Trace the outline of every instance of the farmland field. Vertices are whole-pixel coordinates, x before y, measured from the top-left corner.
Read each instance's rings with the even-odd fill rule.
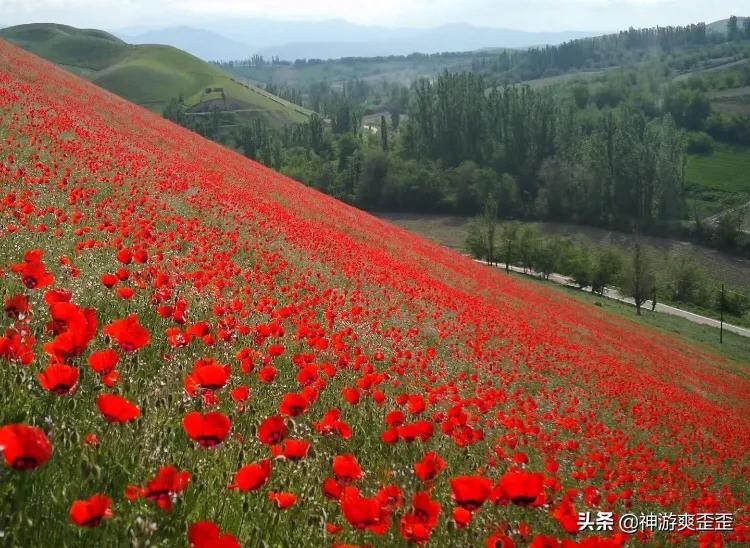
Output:
[[[535,283],[502,275],[452,251],[337,201],[202,138],[14,46],[0,40],[0,291],[4,304],[0,342],[0,529],[3,546],[62,546],[456,546],[610,547],[679,544],[750,543],[750,383],[745,370],[718,354]],[[706,514],[731,516],[731,531],[580,531],[579,512]]]
[[[731,199],[741,200],[745,197],[750,197],[750,149],[723,145],[718,147],[712,154],[704,155],[690,155],[687,166],[686,178],[689,189],[698,192],[714,192],[718,196]]]

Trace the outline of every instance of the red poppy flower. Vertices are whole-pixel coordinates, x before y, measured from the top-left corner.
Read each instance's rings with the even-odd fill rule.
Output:
[[[343,530],[342,526],[331,523],[326,523],[326,530],[329,534],[334,535],[338,534],[339,533]]]
[[[134,288],[129,287],[119,287],[116,291],[117,296],[125,300],[131,300],[135,294]]]
[[[114,394],[100,394],[97,399],[97,405],[100,411],[108,422],[123,423],[129,422],[135,419],[140,415],[140,411],[138,407],[121,396]]]
[[[266,366],[259,370],[258,375],[260,381],[264,383],[269,384],[274,381],[277,375],[277,370],[272,366]]]
[[[303,394],[293,393],[283,395],[279,408],[280,413],[287,416],[294,417],[301,415],[306,411],[309,403],[307,398]]]
[[[395,485],[388,485],[381,488],[378,492],[377,496],[380,501],[382,506],[390,511],[401,507],[403,502],[403,495],[401,489]]]
[[[567,533],[572,534],[576,534],[580,531],[578,523],[578,514],[572,503],[564,499],[552,512],[552,516],[560,523]]]
[[[121,375],[116,371],[112,371],[100,377],[102,384],[109,388],[113,388],[119,379]]]
[[[272,446],[271,450],[273,457],[282,457],[288,460],[300,460],[307,456],[311,443],[303,440],[287,439],[280,445]]]
[[[426,407],[425,402],[423,397],[419,395],[411,395],[408,399],[408,409],[409,413],[416,415],[422,413]]]
[[[130,249],[126,248],[123,248],[118,251],[117,256],[117,260],[121,263],[126,265],[131,263],[132,259],[132,253]]]
[[[359,489],[352,487],[346,487],[343,491],[340,502],[342,513],[349,524],[356,529],[364,530],[368,530],[377,534],[385,534],[390,527],[390,515],[383,507],[380,501],[377,497],[367,498],[361,496]]]
[[[276,504],[279,509],[283,510],[287,509],[296,503],[298,499],[296,495],[288,492],[272,492],[274,491],[268,493],[268,497],[270,501]]]
[[[194,523],[189,527],[188,534],[188,538],[191,548],[240,548],[240,543],[234,535],[228,533],[222,534],[218,526],[212,522],[206,521]]]
[[[452,497],[458,505],[472,511],[478,508],[487,500],[491,493],[492,489],[491,481],[487,478],[479,476],[460,476],[450,480],[452,492]]]
[[[42,262],[43,251],[38,249],[25,252],[24,262],[12,265],[11,270],[16,273],[20,274],[23,285],[29,289],[39,289],[51,285],[54,281],[54,277],[47,271],[46,267]]]
[[[0,451],[5,459],[6,465],[17,470],[27,470],[39,467],[47,462],[51,458],[52,447],[45,433],[39,428],[22,424],[11,424],[0,427]]]
[[[146,346],[150,340],[150,332],[140,325],[138,318],[136,314],[132,314],[126,318],[111,323],[103,329],[103,333],[113,338],[124,352],[132,352]]]
[[[6,336],[0,336],[0,357],[4,358],[10,361],[26,366],[32,363],[34,359],[34,347],[36,340],[33,336],[23,335],[14,329],[11,328],[6,330]]]
[[[93,433],[88,433],[90,434],[87,434],[84,440],[84,445],[87,446],[95,448],[99,445],[99,439],[97,435]]]
[[[76,389],[79,376],[79,372],[77,368],[62,364],[52,364],[45,369],[37,378],[44,389],[58,395],[70,395],[74,393]]]
[[[342,391],[343,396],[346,401],[351,405],[357,405],[360,400],[360,392],[357,388],[345,387]]]
[[[72,292],[66,289],[60,288],[49,290],[44,294],[44,300],[50,307],[56,303],[69,302],[71,301],[73,296]]]
[[[172,507],[172,498],[186,489],[191,479],[191,473],[184,471],[178,471],[175,467],[171,466],[162,467],[154,478],[149,482],[145,488],[141,490],[141,496],[157,503],[157,505],[166,511],[170,511]]]
[[[431,481],[444,469],[446,468],[446,463],[441,457],[434,452],[430,452],[425,455],[421,461],[415,464],[415,472],[418,478],[424,482]]]
[[[240,386],[231,390],[231,393],[230,393],[232,400],[238,403],[242,403],[248,400],[250,396],[250,388],[247,386]]]
[[[23,295],[16,295],[6,299],[4,303],[4,308],[6,315],[14,319],[22,319],[29,314],[30,310],[28,299]]]
[[[284,346],[279,344],[275,344],[268,347],[268,355],[272,357],[277,357],[283,354],[285,350]]]
[[[97,527],[103,519],[112,517],[111,506],[112,502],[110,498],[102,495],[95,495],[86,500],[77,500],[71,505],[70,512],[70,518],[72,522],[81,527]]]
[[[120,357],[118,353],[110,348],[92,353],[88,359],[88,363],[93,371],[94,371],[100,375],[106,375],[112,371],[113,371],[119,361]]]
[[[419,421],[412,424],[402,426],[398,428],[398,434],[401,439],[407,442],[411,442],[417,439],[419,439],[424,442],[429,441],[433,435],[434,431],[434,427],[433,423],[426,421]]]
[[[350,426],[346,423],[340,420],[341,413],[339,409],[333,408],[326,413],[322,419],[322,420],[314,424],[315,429],[320,433],[324,435],[331,435],[337,433],[344,439],[351,439],[352,433]]]
[[[119,282],[118,277],[112,274],[105,274],[101,276],[101,281],[104,286],[108,288],[112,288],[113,287]]]
[[[361,479],[363,475],[362,470],[353,454],[348,454],[336,456],[333,461],[332,467],[334,474],[339,481],[343,483],[349,483]]]
[[[203,359],[196,362],[190,375],[191,379],[197,386],[209,390],[219,390],[224,387],[227,383],[231,374],[231,366],[218,364],[214,359]]]
[[[219,412],[210,412],[203,415],[196,411],[186,414],[183,420],[183,427],[185,431],[191,439],[199,443],[200,446],[206,448],[213,447],[223,442],[231,429],[231,421],[223,414]]]
[[[441,507],[437,501],[431,499],[428,492],[417,492],[413,498],[412,503],[412,511],[404,515],[400,522],[400,529],[402,536],[406,539],[420,544],[426,542],[437,525]]]
[[[543,493],[544,474],[538,473],[533,473],[521,470],[516,471],[509,471],[501,477],[493,494],[493,498],[497,502],[503,500],[508,500],[517,505],[530,505],[536,501]]]
[[[97,320],[96,311],[90,308],[82,309],[72,303],[65,301],[61,301],[50,304],[50,312],[52,319],[49,327],[57,336],[54,341],[44,346],[45,351],[60,361],[81,355],[95,335],[97,328]]]
[[[260,426],[258,432],[259,439],[262,444],[273,445],[280,443],[287,435],[288,429],[282,416],[273,416],[266,419]]]
[[[453,510],[453,520],[457,527],[461,529],[467,527],[470,523],[473,516],[472,512],[462,507],[455,507]]]
[[[229,486],[230,489],[236,489],[244,492],[255,491],[264,485],[269,479],[272,467],[271,461],[267,459],[257,464],[253,464],[244,466],[235,474],[234,483]]]
[[[401,410],[397,409],[396,410],[389,412],[386,416],[385,420],[389,427],[394,428],[392,427],[397,427],[403,425],[405,418],[404,414]]]

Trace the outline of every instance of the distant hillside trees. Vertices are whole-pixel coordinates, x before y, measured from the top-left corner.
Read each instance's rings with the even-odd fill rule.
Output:
[[[414,102],[402,141],[404,154],[421,161],[435,161],[453,170],[467,160],[496,173],[490,187],[500,186],[501,174],[509,174],[516,188],[509,191],[492,188],[495,194],[513,195],[517,201],[511,213],[560,219],[575,219],[595,224],[625,226],[629,219],[646,221],[675,219],[683,215],[682,190],[686,140],[668,114],[650,120],[640,111],[629,108],[610,110],[585,123],[550,93],[532,91],[529,87],[508,87],[485,93],[486,87],[481,77],[471,74],[446,74],[431,82],[423,79],[416,84]],[[475,213],[482,201],[481,191],[477,193],[476,184],[463,184],[467,178],[449,176],[446,183],[454,185],[448,196],[455,211]]]

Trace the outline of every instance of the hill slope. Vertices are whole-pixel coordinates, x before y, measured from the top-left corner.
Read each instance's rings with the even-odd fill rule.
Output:
[[[256,87],[242,84],[215,67],[185,52],[170,46],[154,45],[131,45],[103,31],[78,29],[61,25],[47,24],[32,24],[0,29],[0,37],[10,41],[73,72],[126,99],[160,113],[171,99],[183,95],[187,106],[200,111],[203,105],[210,104],[242,112],[247,117],[259,116],[275,126],[291,123],[300,123],[306,119],[308,111],[272,95]],[[221,88],[225,96],[216,91],[206,91]]]
[[[576,533],[577,511],[732,513],[734,532],[716,533],[727,542],[749,542],[750,386],[748,370],[554,292],[506,276],[336,201],[205,140],[5,42],[0,42],[0,270],[5,312],[0,340],[0,436],[4,465],[0,517],[4,543],[13,546],[185,545],[218,546],[219,527],[248,546],[363,544],[394,546],[412,541],[440,546],[519,545],[558,546],[558,539],[592,542],[587,546],[622,546],[629,536],[611,531]],[[633,537],[634,544],[713,540],[710,533],[685,531]]]

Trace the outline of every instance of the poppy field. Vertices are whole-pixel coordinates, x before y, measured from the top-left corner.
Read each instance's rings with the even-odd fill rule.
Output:
[[[557,293],[502,274],[327,197],[168,122],[0,40],[0,290],[3,306],[0,339],[0,546],[437,546],[540,547],[672,545],[735,546],[750,543],[750,370]],[[732,514],[731,530],[618,530],[616,517],[625,514]],[[612,512],[615,527],[579,531],[579,513]]]

